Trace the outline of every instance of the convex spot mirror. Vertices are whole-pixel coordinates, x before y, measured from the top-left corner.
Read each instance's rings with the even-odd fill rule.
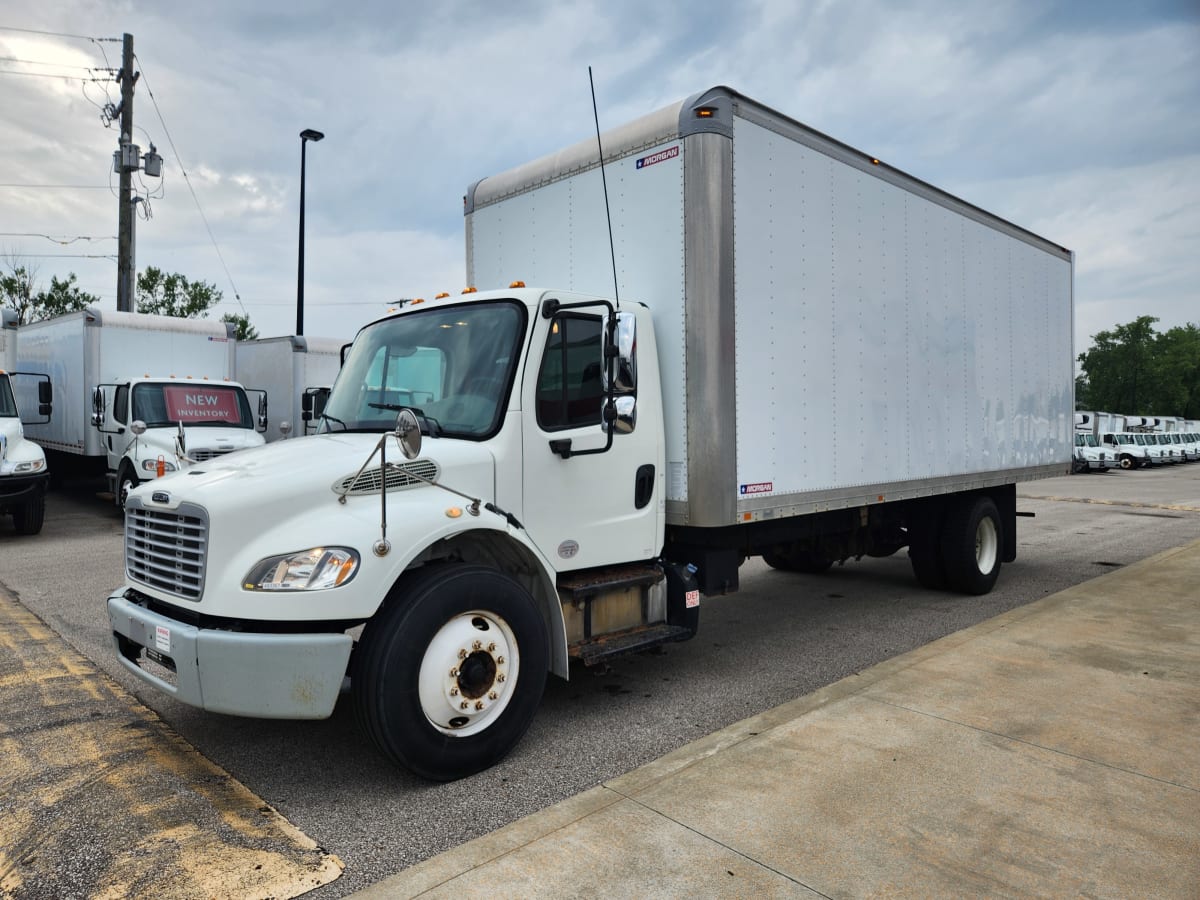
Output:
[[[636,392],[636,316],[631,312],[618,312],[616,330],[617,358],[615,362],[615,369],[613,391],[617,394],[632,394]],[[605,372],[605,382],[607,388],[607,372]]]
[[[394,433],[406,458],[410,460],[414,459],[420,454],[422,439],[419,422],[415,414],[409,409],[404,409],[398,412]]]

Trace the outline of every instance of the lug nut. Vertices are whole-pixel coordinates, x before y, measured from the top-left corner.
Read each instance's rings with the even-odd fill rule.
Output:
[[[498,697],[498,693],[495,691],[490,691],[488,695],[489,699],[495,701]]]
[[[450,670],[449,674],[451,678],[457,678],[459,675],[459,669],[456,667]]]
[[[499,656],[498,658],[497,656],[496,662],[498,665],[502,665],[505,663],[505,659],[503,656]]]
[[[475,702],[475,708],[478,712],[484,708],[484,704],[481,700]]]
[[[466,658],[468,654],[465,649],[460,649],[458,653],[458,657],[460,660]]]
[[[482,641],[474,641],[472,645],[472,649],[476,651],[480,650],[482,647]]]
[[[494,652],[496,649],[496,645],[493,641],[493,643],[489,643],[487,648],[488,652]]]
[[[496,678],[497,682],[502,683],[506,681],[506,675],[503,673],[499,673]]]
[[[460,704],[460,709],[462,710],[466,710],[470,707],[468,701],[463,700]]]
[[[450,689],[450,696],[458,696],[460,690],[456,687],[454,687]]]

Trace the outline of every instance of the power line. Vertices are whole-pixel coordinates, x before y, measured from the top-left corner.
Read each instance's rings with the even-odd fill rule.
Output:
[[[12,188],[17,189],[24,188],[47,189],[98,189],[109,190],[110,186],[106,185],[54,184],[20,183],[0,183],[0,188]]]
[[[49,66],[61,68],[75,69],[87,71],[105,71],[116,75],[116,70],[97,67],[82,66],[45,61],[29,60],[12,57],[0,57],[0,62],[6,62],[30,65],[45,66]]]
[[[72,238],[56,238],[46,234],[38,233],[28,233],[0,232],[0,237],[40,237],[55,243],[65,246],[80,241],[90,241],[117,240],[117,236],[107,237],[81,236],[76,236]]]
[[[134,58],[141,67],[141,77],[146,86],[147,93],[151,101],[170,146],[201,217],[220,262],[233,289],[234,295],[242,309],[243,314],[247,314],[245,307],[207,219],[204,213],[179,153],[175,145],[160,109],[146,78],[144,66],[135,54]]]
[[[12,75],[30,77],[41,77],[72,81],[95,82],[99,83],[113,81],[113,76],[103,78],[93,77],[89,78],[73,75],[63,75],[50,73],[26,72],[14,70],[0,69],[0,75]]]
[[[23,258],[71,258],[94,259],[107,259],[115,261],[117,257],[113,254],[35,254],[21,253],[17,255]]]
[[[0,25],[0,30],[59,37],[97,42],[120,42],[122,38],[100,38],[91,36],[79,35],[31,29]]]

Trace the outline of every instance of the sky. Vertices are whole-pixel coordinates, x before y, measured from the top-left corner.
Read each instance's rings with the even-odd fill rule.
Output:
[[[645,3],[632,0],[411,3],[211,0],[201,4],[159,0],[0,0],[0,271],[19,263],[37,271],[38,288],[70,274],[107,309],[116,309],[117,177],[111,170],[118,124],[105,124],[104,105],[120,101],[119,88],[94,69],[119,68],[123,33],[133,35],[135,56],[134,142],[163,156],[162,178],[140,177],[135,262],[210,283],[224,294],[212,315],[247,314],[261,337],[295,333],[301,130],[325,133],[306,153],[304,330],[307,335],[347,339],[399,300],[465,287],[463,194],[472,183],[594,135],[588,67],[593,69],[600,126],[606,130],[718,84],[729,87],[1075,252],[1075,353],[1088,349],[1093,335],[1146,314],[1162,330],[1200,319],[1200,2],[981,2],[738,0]]]

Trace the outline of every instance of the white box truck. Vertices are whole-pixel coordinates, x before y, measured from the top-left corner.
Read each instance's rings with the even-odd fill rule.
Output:
[[[25,425],[46,421],[52,413],[52,386],[46,374],[16,371],[17,315],[12,310],[4,309],[0,311],[0,515],[11,515],[15,532],[28,535],[40,533],[43,523],[49,474],[43,449],[25,435]],[[17,394],[22,394],[22,404],[18,406]]]
[[[469,275],[484,287],[525,276],[549,287],[509,286],[411,304],[357,333],[314,436],[207,463],[183,478],[132,492],[126,512],[126,582],[107,599],[117,653],[132,673],[190,705],[237,715],[318,719],[330,715],[346,674],[357,721],[383,755],[431,779],[458,778],[494,763],[512,748],[533,718],[548,672],[566,678],[572,659],[586,664],[696,634],[702,595],[736,591],[740,561],[758,553],[780,569],[815,573],[846,559],[908,551],[920,582],[971,594],[987,592],[1016,552],[1016,481],[1069,473],[1073,450],[1072,253],[722,87],[674,105],[604,136],[621,297],[607,291],[612,274],[595,140],[472,186],[465,207]],[[867,421],[887,440],[865,440]]]
[[[262,398],[257,422],[245,389],[233,380],[234,338],[227,322],[89,309],[21,326],[17,354],[22,368],[47,373],[53,383],[60,385],[58,408],[49,422],[28,428],[31,436],[53,455],[54,464],[79,474],[105,474],[118,506],[136,485],[185,468],[194,462],[263,444],[260,429],[265,429]]]
[[[1074,461],[1072,471],[1076,473],[1103,472],[1117,465],[1116,457],[1102,446],[1097,435],[1103,413],[1093,412],[1075,412],[1074,417]]]
[[[350,343],[349,339],[301,336],[294,335],[237,342],[235,354],[236,379],[248,388],[264,391],[269,401],[269,422],[265,437],[268,442],[290,435],[303,436],[313,432],[340,367],[342,348]]]

